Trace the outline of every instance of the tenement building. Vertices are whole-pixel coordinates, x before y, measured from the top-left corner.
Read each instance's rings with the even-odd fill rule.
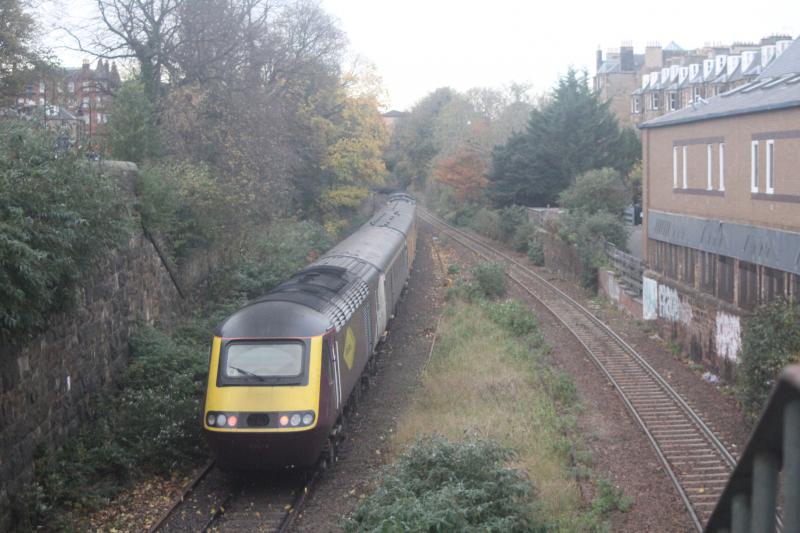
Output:
[[[758,304],[781,298],[800,298],[800,104],[800,39],[793,41],[750,82],[641,124],[643,153],[643,245],[648,269],[645,273],[643,297],[644,319],[656,321],[660,329],[682,344],[692,357],[730,376],[741,345],[741,319]]]
[[[596,74],[593,87],[603,101],[610,100],[610,108],[622,126],[634,126],[651,119],[712,97],[752,81],[777,57],[792,43],[791,36],[775,35],[761,39],[759,43],[735,43],[729,46],[706,46],[692,50],[685,50],[673,42],[663,48],[658,43],[651,43],[645,49],[643,54],[635,54],[631,43],[625,43],[617,50],[609,50],[605,56],[598,50],[596,58]]]

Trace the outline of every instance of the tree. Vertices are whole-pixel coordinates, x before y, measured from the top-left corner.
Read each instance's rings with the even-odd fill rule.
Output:
[[[603,168],[589,171],[575,178],[575,182],[559,195],[559,205],[574,211],[578,210],[588,215],[594,214],[600,211],[604,211],[621,217],[624,209],[630,203],[630,195],[618,171],[612,168]]]
[[[571,69],[561,79],[548,100],[538,109],[533,109],[525,132],[511,138],[506,145],[495,149],[492,159],[492,168],[489,174],[489,195],[497,205],[513,203],[529,205],[544,205],[554,203],[559,193],[570,185],[573,178],[592,168],[613,167],[625,175],[631,168],[629,138],[622,136],[615,118],[608,110],[609,102],[601,103],[589,89],[585,75],[579,77],[575,70]]]
[[[486,164],[476,153],[461,152],[448,158],[440,159],[437,163],[433,174],[437,182],[448,187],[452,190],[454,199],[460,203],[473,203],[481,200],[487,181],[485,176]]]
[[[35,48],[36,25],[33,17],[25,11],[26,4],[20,0],[0,0],[0,105],[7,105],[15,100],[24,85],[33,80],[36,71],[49,68],[50,62],[46,55]]]
[[[138,80],[131,80],[123,83],[117,93],[109,117],[107,132],[108,149],[113,157],[117,159],[139,163],[157,156],[163,151],[157,124],[154,106],[146,96],[143,83]]]

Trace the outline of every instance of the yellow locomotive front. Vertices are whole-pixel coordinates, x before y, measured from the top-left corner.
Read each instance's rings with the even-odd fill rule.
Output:
[[[330,405],[332,393],[323,363],[323,343],[327,322],[316,312],[295,303],[275,301],[266,301],[248,306],[233,315],[222,325],[213,340],[204,410],[204,429],[208,440],[220,464],[231,468],[266,469],[292,467],[305,468],[313,465],[326,445],[328,436],[336,417]],[[308,328],[320,332],[315,336],[299,335]],[[278,329],[290,336],[276,336]]]

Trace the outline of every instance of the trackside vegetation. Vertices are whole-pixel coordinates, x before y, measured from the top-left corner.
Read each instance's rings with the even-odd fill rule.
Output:
[[[14,503],[18,531],[30,531],[46,523],[51,530],[66,531],[78,530],[87,513],[106,504],[137,480],[154,473],[165,477],[187,470],[207,456],[199,419],[206,379],[210,336],[215,326],[248,299],[264,293],[329,248],[332,240],[320,225],[306,221],[286,222],[267,231],[234,262],[214,277],[206,294],[209,299],[184,318],[172,324],[158,326],[140,325],[130,343],[130,363],[117,389],[93,397],[89,403],[89,419],[76,436],[70,439],[56,452],[39,451],[36,463],[37,473],[35,481]]]
[[[20,341],[41,330],[52,313],[69,309],[76,297],[76,287],[82,272],[98,264],[113,249],[125,241],[131,230],[129,211],[114,179],[106,177],[88,163],[80,152],[55,152],[56,140],[55,136],[23,121],[0,121],[0,341]]]
[[[781,371],[785,366],[800,361],[800,309],[796,302],[776,301],[758,307],[752,316],[745,321],[742,337],[742,348],[739,365],[737,369],[736,395],[746,417],[754,421],[766,405],[769,395]]]
[[[460,289],[457,284],[450,294],[439,329],[437,343],[411,407],[399,421],[394,445],[401,451],[396,462],[384,471],[376,491],[366,498],[346,523],[347,531],[522,531],[553,530],[576,531],[608,531],[610,512],[627,510],[630,503],[614,485],[591,477],[590,458],[577,433],[575,415],[580,408],[572,380],[547,363],[548,347],[540,334],[536,318],[521,302],[476,296],[481,291]],[[583,502],[579,483],[594,483],[594,501]],[[514,505],[502,505],[497,502],[505,498]]]

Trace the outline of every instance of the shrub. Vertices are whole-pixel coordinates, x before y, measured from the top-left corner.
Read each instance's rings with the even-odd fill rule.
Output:
[[[471,275],[480,293],[486,297],[491,298],[502,296],[506,290],[506,270],[504,265],[500,263],[490,262],[484,262],[473,266],[470,270]]]
[[[493,302],[486,305],[485,309],[489,318],[494,322],[506,329],[513,334],[517,336],[521,336],[530,335],[538,332],[538,324],[536,318],[533,313],[517,300],[506,300],[502,302]]]
[[[227,287],[230,292],[243,294],[248,298],[254,298],[262,295],[287,279],[291,275],[305,266],[334,245],[332,239],[322,226],[311,221],[293,222],[289,221],[272,227],[264,236],[257,239],[250,246],[244,258],[233,271],[228,272]]]
[[[528,250],[527,254],[529,259],[537,266],[544,266],[545,262],[544,252],[544,248],[543,244],[539,239],[535,237],[531,237],[529,241]]]
[[[396,462],[385,469],[385,475],[377,491],[366,498],[345,525],[346,531],[530,531],[537,528],[533,490],[528,480],[518,471],[508,467],[507,463],[513,459],[513,452],[489,440],[473,440],[455,444],[440,437],[431,437],[416,441]]]
[[[754,421],[764,407],[779,374],[785,366],[800,360],[800,310],[794,302],[773,302],[758,307],[752,316],[745,321],[742,337],[742,347],[741,356],[737,371],[736,393],[745,415]]]
[[[74,300],[76,283],[82,272],[94,266],[111,250],[123,242],[130,229],[128,210],[115,179],[104,176],[85,162],[79,153],[68,152],[54,153],[55,137],[24,122],[9,121],[0,123],[0,340],[32,334],[44,325],[51,313],[68,309]]]
[[[501,229],[500,216],[496,211],[483,207],[477,211],[472,221],[470,226],[473,230],[486,237],[495,240],[502,240],[504,236]]]
[[[561,206],[573,210],[577,210],[589,215],[604,211],[621,217],[624,207],[630,203],[630,194],[619,172],[611,168],[602,168],[589,171],[576,177],[574,183],[559,195],[559,202]]]
[[[202,164],[194,164],[187,162],[160,162],[143,166],[140,172],[137,190],[143,221],[147,228],[165,238],[175,259],[184,259],[196,250],[210,247],[225,231],[226,221],[226,199],[222,189],[208,167]]]

